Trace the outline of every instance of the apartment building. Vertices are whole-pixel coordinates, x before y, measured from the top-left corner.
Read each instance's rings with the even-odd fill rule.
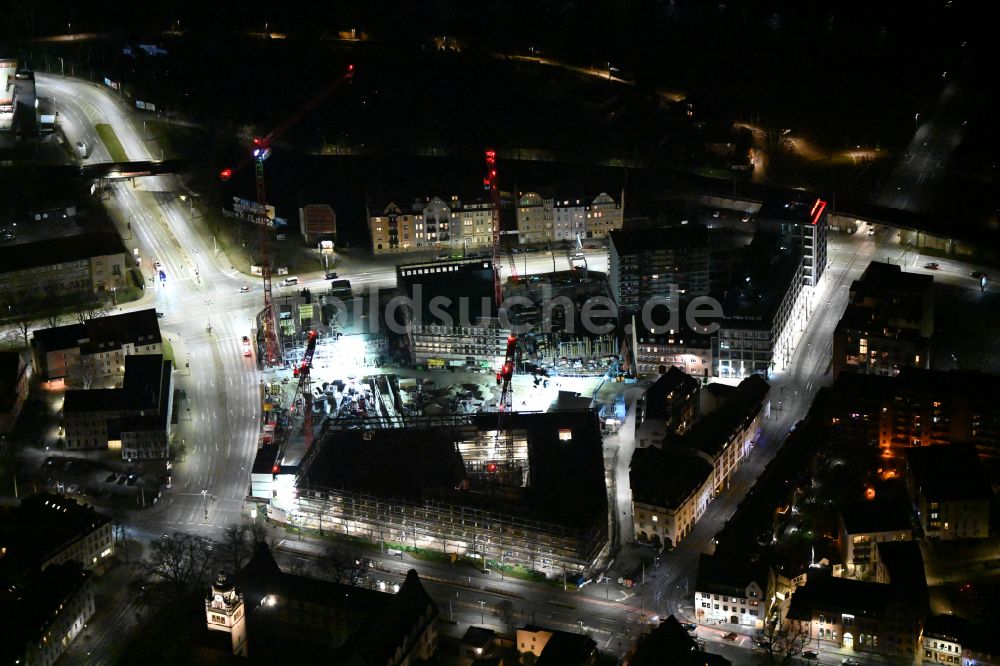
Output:
[[[742,378],[754,373],[768,376],[773,369],[786,367],[790,361],[795,334],[804,328],[809,316],[808,303],[809,295],[802,282],[803,259],[797,250],[786,248],[779,237],[759,233],[754,237],[745,266],[722,298],[723,320],[713,340],[713,375],[725,378]]]
[[[17,507],[0,507],[0,546],[4,554],[2,560],[5,566],[16,562],[19,568],[42,571],[49,567],[72,561],[81,562],[86,569],[100,571],[114,552],[111,520],[91,507],[57,494],[40,493],[24,497]]]
[[[171,362],[157,355],[131,355],[126,357],[122,388],[110,389],[73,389],[66,392],[63,406],[66,447],[71,450],[107,449],[120,450],[123,460],[167,458],[169,451],[169,440],[173,402],[173,384]]]
[[[523,244],[569,241],[580,239],[605,238],[611,231],[622,228],[623,214],[621,202],[604,192],[592,197],[546,190],[542,191],[530,191],[521,193],[516,203],[516,223],[519,242]]]
[[[661,375],[646,391],[643,397],[642,422],[655,421],[662,423],[670,433],[684,434],[698,419],[700,414],[699,401],[700,382],[676,367],[672,365],[667,372]]]
[[[435,251],[464,255],[470,251],[491,248],[493,243],[493,205],[487,196],[462,197],[454,195],[447,198],[435,196],[414,200],[407,209],[392,201],[382,207],[369,210],[368,217],[369,230],[372,238],[372,250],[375,255],[427,251]],[[501,215],[510,215],[503,198],[501,204]]]
[[[974,445],[980,454],[987,457],[995,455],[1000,447],[1000,405],[991,397],[998,377],[973,371],[941,371],[902,367],[896,377],[842,372],[834,382],[828,416],[841,437],[885,449],[890,449],[965,442]]]
[[[826,268],[828,234],[827,203],[815,195],[807,192],[797,192],[789,197],[787,192],[765,199],[755,216],[756,225],[758,232],[775,233],[781,236],[782,240],[798,250],[802,257],[802,284],[811,287],[817,286]]]
[[[706,509],[713,495],[712,465],[701,457],[690,451],[653,446],[635,449],[630,465],[630,486],[632,493],[632,511],[635,539],[641,543],[651,545],[657,549],[674,547],[689,534]]]
[[[852,284],[847,309],[835,329],[833,341],[833,368],[835,377],[845,370],[863,373],[897,376],[901,368],[907,366],[930,369],[931,342],[934,326],[933,276],[904,273],[899,265],[876,262],[871,262],[861,278]]]
[[[926,537],[944,539],[984,538],[989,536],[990,520],[990,507],[993,495],[990,480],[976,451],[970,444],[955,444],[918,447],[906,449],[906,477],[911,499],[918,512],[920,523]]]
[[[770,418],[770,403],[766,397],[770,386],[759,376],[751,376],[741,382],[735,393],[720,407],[697,422],[684,435],[667,437],[663,446],[686,448],[695,452],[712,465],[711,492],[713,497],[728,489],[733,476],[759,439],[763,423]]]
[[[682,320],[677,329],[662,328],[656,327],[648,328],[643,325],[639,316],[633,315],[632,320],[631,334],[627,331],[625,335],[630,344],[629,352],[634,356],[634,373],[639,376],[655,375],[669,372],[669,368],[675,367],[687,374],[704,382],[714,373],[712,336],[706,332],[694,332]]]
[[[774,591],[775,581],[773,573],[766,564],[739,559],[702,554],[700,558],[694,592],[694,608],[697,621],[703,624],[718,624],[761,628],[767,616]]]
[[[163,354],[162,340],[155,309],[147,309],[91,319],[82,324],[73,324],[34,331],[31,342],[34,368],[46,381],[63,379],[69,386],[88,388],[121,386],[124,375],[126,358],[132,355]]]
[[[841,506],[838,514],[839,546],[845,574],[850,577],[859,578],[869,578],[875,576],[875,545],[884,542],[913,540],[913,533],[909,513],[906,507],[895,502],[887,500],[876,499],[872,501],[847,503]]]

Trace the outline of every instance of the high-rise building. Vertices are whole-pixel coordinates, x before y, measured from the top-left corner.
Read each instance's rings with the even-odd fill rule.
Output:
[[[756,222],[758,231],[777,233],[792,246],[798,248],[802,256],[802,282],[804,286],[816,287],[825,271],[827,262],[827,238],[828,234],[827,203],[811,193],[801,192],[792,197],[772,197],[765,200],[756,214]]]

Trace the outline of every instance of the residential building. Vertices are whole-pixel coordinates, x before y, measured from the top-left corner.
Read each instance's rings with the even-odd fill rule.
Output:
[[[436,196],[415,200],[407,211],[392,201],[382,208],[369,210],[369,228],[372,238],[372,250],[376,254],[439,250],[463,256],[471,249],[491,248],[493,241],[493,206],[489,198],[482,195],[467,197],[453,195],[446,199]],[[508,213],[502,193],[501,208],[503,213]]]
[[[516,630],[516,648],[519,654],[530,653],[536,657],[534,664],[556,666],[590,666],[596,663],[598,654],[596,642],[587,635],[574,633],[532,625],[527,625]]]
[[[628,331],[625,334],[630,346],[629,350],[634,357],[634,373],[639,376],[662,374],[670,367],[676,367],[687,374],[704,382],[713,375],[714,365],[712,355],[713,351],[712,336],[705,332],[697,333],[690,330],[682,319],[677,329],[661,328],[646,329],[639,318],[633,314],[630,340]]]
[[[835,329],[833,343],[833,365],[834,377],[844,370],[881,375],[898,375],[901,367],[907,366],[928,369],[930,365],[930,348],[934,325],[933,276],[902,272],[900,265],[877,262],[871,262],[861,277],[852,284],[847,309]]]
[[[906,540],[877,542],[873,550],[873,567],[875,571],[874,580],[881,584],[894,586],[900,596],[909,603],[910,607],[926,614],[930,609],[930,595],[920,541]]]
[[[674,547],[689,534],[713,497],[712,465],[693,452],[671,448],[665,449],[652,447],[635,449],[630,464],[630,486],[632,494],[632,510],[635,539],[641,543],[650,544],[657,549]]]
[[[397,285],[400,292],[410,300],[406,321],[406,330],[412,362],[430,368],[457,367],[479,370],[496,370],[503,362],[510,330],[501,327],[493,302],[494,296],[492,263],[491,259],[461,259],[457,260],[397,265]]]
[[[618,229],[609,235],[609,281],[614,299],[623,312],[639,314],[648,303],[668,302],[679,305],[699,296],[705,296],[729,284],[736,259],[749,242],[748,236],[727,230],[709,230],[698,224],[648,229]]]
[[[269,504],[268,513],[273,520],[384,542],[480,558],[487,563],[516,565],[561,576],[564,571],[585,572],[596,566],[607,551],[609,533],[601,426],[595,409],[538,413],[513,412],[508,419],[510,440],[497,447],[497,414],[486,412],[436,417],[407,417],[388,427],[352,429],[334,425],[302,463],[292,488],[279,486],[284,470],[280,459],[268,458],[254,472],[255,497]],[[266,465],[271,464],[273,482],[268,485]]]
[[[377,664],[389,666],[413,666],[430,661],[437,649],[437,607],[424,588],[415,570],[410,570],[396,592],[391,593],[288,573],[280,570],[265,542],[258,542],[251,558],[236,576],[220,575],[205,598],[206,630],[200,645],[190,647],[192,654],[180,663],[205,663],[210,659],[218,661],[213,652],[244,657],[250,663],[271,664],[280,662],[299,663]]]
[[[470,625],[460,642],[459,652],[459,656],[474,662],[478,659],[486,656],[497,642],[497,636],[495,630],[484,627]]]
[[[925,624],[922,638],[921,663],[928,666],[932,665],[949,664],[965,666],[1000,666],[1000,641],[989,623],[975,623],[965,618],[950,613],[928,617]]]
[[[0,507],[0,549],[4,553],[0,561],[5,567],[15,562],[19,570],[42,571],[49,567],[72,561],[81,562],[86,569],[99,571],[114,553],[111,520],[91,507],[57,494],[41,493],[26,497],[15,507]]]
[[[66,435],[66,448],[72,450],[101,449],[120,450],[124,460],[167,458],[169,452],[169,440],[173,402],[173,383],[171,362],[160,355],[127,355],[122,389],[67,390],[63,406]]]
[[[666,437],[664,448],[671,447],[686,448],[696,453],[712,465],[711,492],[713,497],[728,489],[733,476],[759,439],[763,423],[770,418],[770,402],[766,400],[769,386],[761,377],[754,375],[742,381],[734,394],[720,407],[710,414],[701,418],[694,426],[683,435]]]
[[[124,378],[126,358],[132,355],[160,355],[164,352],[155,309],[147,309],[91,319],[82,324],[73,324],[34,331],[31,342],[34,368],[45,381],[63,379],[68,385],[86,388],[93,387],[121,386]]]
[[[517,201],[516,212],[516,224],[519,244],[573,241],[580,239],[604,238],[610,231],[622,228],[623,217],[622,204],[604,191],[592,198],[571,193],[567,190],[562,192],[536,191],[521,192]]]
[[[774,590],[775,579],[769,567],[762,563],[704,554],[700,556],[694,595],[694,605],[697,622],[704,624],[728,624],[761,628],[767,616]]]
[[[912,502],[916,508],[924,535],[929,538],[952,539],[989,537],[990,505],[993,497],[992,486],[980,459],[972,445],[956,444],[921,447],[906,449],[907,484]]]
[[[802,266],[801,279],[803,285],[816,288],[827,266],[827,238],[828,234],[827,203],[813,194],[805,192],[796,192],[789,197],[788,191],[766,198],[755,216],[757,232],[778,233],[787,244],[797,249],[802,256]]]
[[[300,219],[300,231],[306,245],[314,245],[323,241],[336,242],[337,233],[336,214],[329,205],[321,204],[310,204],[299,209]]]
[[[866,375],[849,372],[842,372],[834,383],[829,414],[832,423],[843,438],[887,449],[891,449],[963,442],[973,444],[982,456],[993,457],[1000,451],[1000,404],[991,398],[998,377],[971,371],[941,371],[902,367],[897,377]]]
[[[0,620],[6,636],[0,647],[0,658],[6,664],[24,664],[34,666],[50,666],[58,661],[65,651],[86,627],[95,610],[92,574],[77,561],[70,561],[50,566],[43,570],[24,575],[9,571],[6,567],[0,567]]]
[[[835,577],[816,572],[809,574],[804,585],[795,588],[784,621],[794,631],[801,631],[820,648],[853,650],[858,653],[866,653],[910,659],[915,657],[923,622],[924,611],[912,605],[908,597],[897,586]]]
[[[840,552],[846,575],[856,578],[867,578],[874,577],[876,572],[874,560],[876,543],[890,541],[904,541],[913,539],[913,535],[908,508],[892,500],[874,499],[876,500],[847,503],[841,506],[838,515],[839,540]]]
[[[637,428],[647,422],[653,421],[664,426],[668,432],[682,434],[688,430],[698,418],[700,413],[699,401],[700,381],[686,374],[675,366],[671,366],[669,370],[663,374],[646,390],[641,402],[641,418],[637,419]]]
[[[792,344],[796,334],[803,329],[808,319],[808,291],[802,287],[803,258],[797,249],[784,246],[780,237],[758,233],[751,244],[745,265],[722,299],[723,320],[719,329],[712,339],[713,376],[739,378],[755,373],[767,376],[776,368],[785,368],[791,360]]]
[[[19,352],[0,352],[0,434],[6,434],[12,431],[27,399],[30,375],[29,368]]]

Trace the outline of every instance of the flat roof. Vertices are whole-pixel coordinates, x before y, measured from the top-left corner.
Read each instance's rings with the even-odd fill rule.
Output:
[[[124,246],[118,234],[107,232],[95,232],[73,236],[53,238],[14,244],[0,242],[0,272],[11,272],[92,258],[92,257],[125,253]]]
[[[648,447],[635,449],[630,466],[630,482],[633,500],[673,510],[677,510],[685,500],[709,478],[713,468],[711,464],[693,452],[671,448]]]

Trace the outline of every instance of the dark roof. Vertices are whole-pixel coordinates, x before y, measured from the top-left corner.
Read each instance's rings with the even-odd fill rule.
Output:
[[[700,663],[698,658],[704,654],[698,648],[693,637],[678,621],[674,615],[670,615],[649,633],[641,636],[628,663],[632,666],[660,666],[667,664],[682,666],[693,666]]]
[[[816,216],[819,198],[816,194],[804,191],[792,193],[788,192],[782,193],[775,193],[766,197],[756,215],[759,220],[769,220],[802,224],[811,224]]]
[[[741,270],[737,270],[733,284],[725,293],[723,305],[725,316],[725,328],[759,328],[772,323],[785,296],[798,278],[802,260],[799,248],[783,246],[780,236],[759,232],[754,237]]]
[[[0,352],[0,410],[9,410],[16,400],[17,385],[21,377],[27,370],[27,365],[22,366],[23,362],[19,352]]]
[[[32,335],[32,344],[47,352],[57,350],[73,348],[78,346],[89,336],[85,324],[77,323],[57,327],[35,330]]]
[[[919,541],[887,541],[876,543],[878,558],[887,571],[889,578],[888,583],[897,589],[900,596],[908,600],[911,606],[924,611],[929,608],[929,593],[923,559]]]
[[[470,626],[461,639],[462,644],[474,647],[485,648],[493,643],[497,633],[492,629],[484,627],[474,626]]]
[[[667,372],[659,377],[646,391],[646,418],[665,418],[670,416],[667,403],[669,399],[679,398],[697,392],[701,383],[675,366],[671,365]],[[674,391],[678,391],[676,395],[671,395]]]
[[[63,496],[49,493],[41,493],[23,498],[17,507],[0,507],[0,545],[7,551],[2,561],[4,566],[13,565],[29,570],[36,569],[76,539],[84,537],[109,522],[109,518],[97,512],[90,505],[82,505]]]
[[[166,406],[171,375],[171,362],[164,359],[163,354],[131,354],[125,357],[123,387],[119,389],[73,389],[65,391],[63,410],[66,414],[96,411],[131,411],[136,412],[150,410],[156,414],[132,415],[144,419],[153,415],[158,423],[166,417]],[[135,429],[129,426],[139,423],[133,420],[121,425],[124,431]]]
[[[575,666],[590,663],[590,659],[596,650],[596,643],[587,635],[574,633],[533,625],[525,625],[524,630],[532,632],[546,631],[552,634],[535,663],[538,666]]]
[[[0,272],[10,272],[76,261],[98,256],[122,253],[126,252],[120,237],[116,233],[98,232],[68,237],[58,237],[26,243],[12,244],[0,243]]]
[[[852,294],[867,296],[887,293],[891,291],[926,291],[933,288],[934,280],[933,275],[903,272],[901,265],[872,261],[865,270],[860,278],[852,283],[850,290]]]
[[[455,443],[476,437],[476,433],[492,431],[497,427],[497,413],[476,414],[452,424],[435,426],[413,424],[404,429],[392,428],[332,431],[307,462],[298,482],[302,485],[371,493],[386,498],[404,498],[414,501],[431,498],[456,504],[488,503],[502,511],[571,526],[591,527],[597,517],[606,513],[606,492],[604,476],[602,435],[596,411],[589,409],[539,413],[512,413],[509,427],[527,434],[530,485],[509,501],[468,491],[455,491],[465,477],[465,469]],[[562,439],[564,432],[571,437],[569,441]]]
[[[645,503],[676,510],[712,473],[712,465],[692,452],[670,448],[647,447],[635,449],[630,466],[630,484],[634,501]]]
[[[727,557],[718,555],[700,554],[695,590],[703,593],[722,594],[741,597],[745,595],[747,586],[753,581],[759,586],[763,595],[767,595],[770,576],[768,566],[761,562],[752,562],[745,558]]]
[[[895,501],[882,499],[876,499],[872,501],[862,501],[845,503],[840,508],[840,515],[846,530],[849,535],[863,534],[911,529],[912,525],[907,507]]]
[[[454,326],[473,325],[483,316],[497,316],[494,305],[494,279],[491,258],[428,262],[422,262],[397,266],[397,288],[413,301],[413,325],[450,325]],[[442,312],[446,313],[451,321],[445,321]],[[435,307],[431,309],[431,301],[436,298]],[[467,318],[468,323],[463,322],[462,318]],[[459,307],[462,302],[466,307]]]
[[[972,625],[968,619],[951,614],[942,614],[928,617],[925,622],[924,629],[924,635],[933,638],[941,638],[959,643],[965,643],[972,633]]]
[[[804,586],[798,587],[794,590],[787,614],[788,618],[798,620],[811,620],[813,611],[854,614],[856,618],[884,618],[898,611],[893,608],[899,600],[895,586],[830,576],[824,573],[811,571]]]
[[[260,447],[255,456],[251,472],[253,474],[265,474],[272,473],[275,465],[278,464],[280,449],[277,442],[271,442]]]
[[[762,407],[762,403],[769,389],[767,382],[758,375],[752,375],[742,381],[733,395],[720,407],[702,418],[684,435],[672,439],[673,443],[699,450],[713,458],[718,455],[736,432],[755,417]]]
[[[906,450],[907,464],[917,487],[928,501],[952,501],[986,499],[992,498],[992,488],[984,467],[974,447],[967,444],[954,443],[947,445],[942,445],[910,448]]]
[[[1,643],[0,656],[5,663],[23,663],[26,650],[30,644],[38,642],[51,625],[64,604],[70,601],[87,582],[91,574],[79,562],[71,561],[47,567],[44,571],[34,572],[25,576],[6,571],[0,572],[0,622],[4,628],[6,638]]]

